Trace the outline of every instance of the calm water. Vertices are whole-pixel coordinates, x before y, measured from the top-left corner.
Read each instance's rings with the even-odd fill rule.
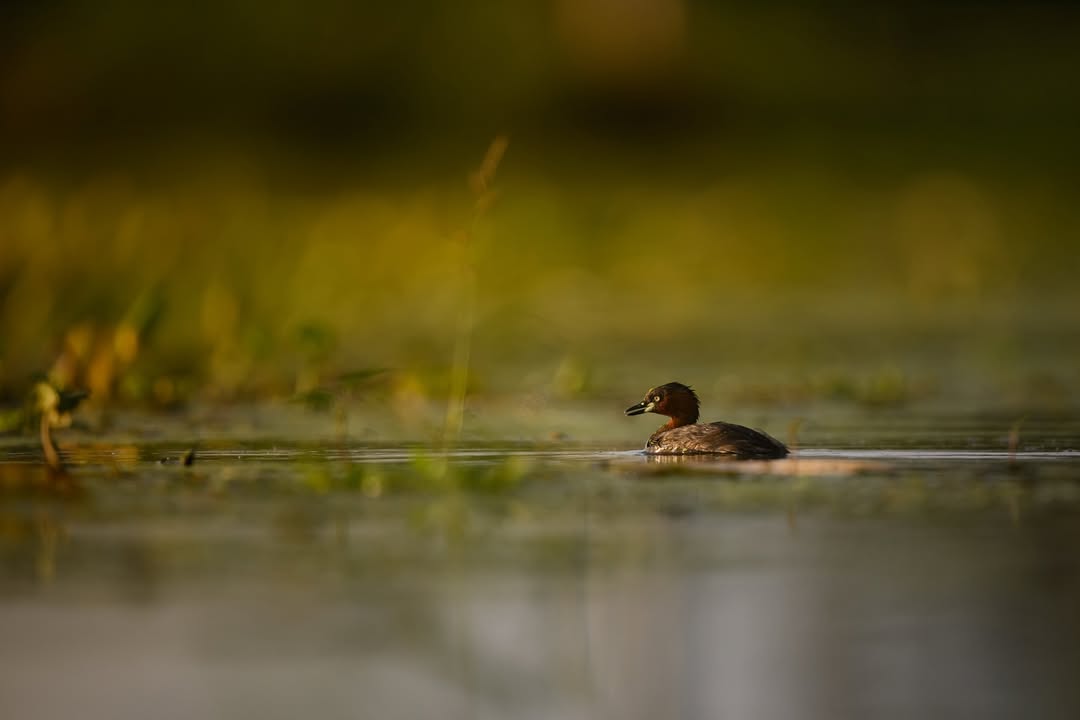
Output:
[[[30,447],[10,443],[0,465],[0,717],[13,718],[369,717],[374,718],[745,718],[1080,717],[1080,457],[1074,426],[1054,424],[1028,432],[1013,455],[995,428],[944,426],[920,436],[896,426],[855,433],[834,429],[809,438],[798,462],[777,466],[655,462],[623,449],[483,444],[447,453],[348,444],[203,443],[193,467],[179,465],[184,446],[84,442],[67,450],[73,465],[71,486],[49,487]]]

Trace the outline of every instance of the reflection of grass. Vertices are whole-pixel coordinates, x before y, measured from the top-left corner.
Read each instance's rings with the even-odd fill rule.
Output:
[[[602,546],[613,527],[639,528],[659,522],[691,532],[750,515],[774,519],[776,533],[801,532],[809,518],[827,516],[865,529],[864,520],[887,524],[895,520],[942,523],[955,530],[965,523],[1034,525],[1044,518],[1068,518],[1080,511],[1080,495],[1073,462],[1025,463],[1020,474],[1008,462],[943,464],[930,471],[908,466],[872,468],[855,477],[840,473],[800,477],[738,473],[739,464],[730,464],[723,475],[704,474],[687,465],[663,466],[663,474],[644,477],[633,471],[649,466],[625,458],[602,467],[592,462],[550,461],[497,452],[477,460],[418,453],[406,462],[341,462],[310,451],[291,461],[200,457],[198,471],[154,461],[159,453],[122,445],[102,445],[86,453],[73,453],[71,470],[83,493],[59,495],[42,465],[0,462],[0,553],[14,574],[25,573],[40,582],[78,572],[80,545],[102,536],[87,529],[100,525],[150,533],[150,558],[167,566],[176,560],[172,543],[198,538],[200,562],[217,555],[205,552],[207,542],[249,536],[238,528],[270,531],[278,541],[294,546],[345,547],[348,543],[381,548],[396,559],[414,550],[430,552],[429,538],[452,542],[508,531],[503,537],[550,545],[548,559],[557,566],[575,559],[584,526]],[[122,474],[102,459],[125,456]],[[81,531],[68,536],[69,524]],[[568,533],[577,540],[563,543]]]

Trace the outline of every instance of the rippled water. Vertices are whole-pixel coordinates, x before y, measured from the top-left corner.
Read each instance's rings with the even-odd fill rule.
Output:
[[[444,452],[415,446],[203,442],[191,467],[181,465],[182,445],[85,441],[67,446],[70,476],[59,482],[37,465],[35,449],[15,443],[4,447],[0,475],[0,716],[14,718],[149,717],[595,718],[1079,717],[1080,704],[1080,455],[1073,426],[1053,425],[1009,449],[998,428],[954,427],[918,436],[899,428],[861,433],[821,432],[791,461],[775,463],[658,462],[623,447],[475,445]]]

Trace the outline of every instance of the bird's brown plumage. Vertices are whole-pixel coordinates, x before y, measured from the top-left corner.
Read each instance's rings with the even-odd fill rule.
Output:
[[[643,401],[627,409],[625,414],[634,415],[651,412],[670,416],[670,421],[651,435],[646,445],[645,452],[651,454],[714,454],[728,456],[738,459],[771,459],[785,457],[789,452],[784,445],[766,433],[743,426],[725,422],[697,423],[699,400],[691,387],[673,382],[650,389]]]

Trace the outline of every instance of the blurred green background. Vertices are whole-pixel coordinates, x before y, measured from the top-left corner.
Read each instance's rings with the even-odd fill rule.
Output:
[[[455,371],[468,370],[468,396],[508,398],[550,408],[580,397],[627,405],[651,385],[677,379],[697,385],[719,417],[722,403],[767,406],[825,402],[884,408],[914,403],[1072,412],[1080,398],[1078,252],[1080,10],[1067,3],[1032,5],[1005,2],[729,3],[686,0],[562,0],[518,2],[194,2],[167,6],[124,0],[5,2],[0,31],[0,399],[18,403],[35,373],[48,373],[59,386],[90,388],[93,402],[146,407],[295,398],[359,376],[404,415],[455,393]],[[495,136],[510,138],[486,210],[473,221],[477,197],[468,180]]]

